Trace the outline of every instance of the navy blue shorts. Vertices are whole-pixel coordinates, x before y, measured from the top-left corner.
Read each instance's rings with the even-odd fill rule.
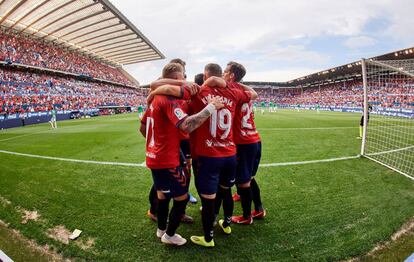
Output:
[[[243,184],[249,182],[251,178],[255,176],[260,162],[261,154],[261,141],[256,143],[248,144],[243,144],[237,145],[237,159],[236,184]]]
[[[217,193],[218,185],[226,187],[232,187],[235,181],[236,165],[236,156],[231,156],[229,157],[198,157],[197,164],[198,169],[197,176],[195,176],[195,183],[199,194],[204,194],[209,195]]]
[[[183,171],[181,167],[169,169],[151,169],[153,179],[155,187],[157,191],[161,191],[168,197],[172,197],[172,198],[181,196],[188,193],[189,183],[189,179]]]

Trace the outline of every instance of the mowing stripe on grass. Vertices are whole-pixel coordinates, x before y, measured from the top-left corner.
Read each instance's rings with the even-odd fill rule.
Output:
[[[48,132],[46,131],[41,131],[37,132],[31,133],[20,135],[19,135],[8,138],[0,140],[0,142],[7,141],[23,137],[28,136],[29,136],[33,135]]]
[[[19,135],[11,137],[5,139],[1,139],[0,142],[2,142],[17,139],[23,137],[39,134],[46,133],[51,133],[58,134],[59,131],[63,129],[69,129],[75,127],[78,129],[80,125],[71,125],[73,126],[69,126],[61,127],[57,130],[52,129],[48,128],[48,129],[36,132]],[[93,128],[89,127],[86,129],[92,129],[96,127],[94,126],[91,127]],[[8,134],[14,134],[12,133],[5,133]]]
[[[327,130],[344,129],[356,129],[359,127],[355,126],[357,127],[309,127],[311,128],[306,127],[300,128],[302,127],[292,128],[256,128],[259,130]]]
[[[356,156],[352,156],[335,158],[326,159],[314,160],[305,161],[295,162],[290,162],[274,163],[264,164],[260,164],[260,167],[271,167],[282,166],[297,165],[310,164],[317,163],[330,162],[346,160],[359,158],[361,156],[357,155]]]
[[[2,150],[0,150],[0,153],[35,158],[54,160],[70,162],[85,163],[89,164],[108,165],[122,166],[135,167],[146,167],[145,162],[140,164],[136,163],[114,162],[98,161],[86,160],[72,159],[68,158],[54,157],[37,155],[21,153]],[[305,161],[293,162],[270,163],[266,164],[260,164],[260,167],[274,167],[278,166],[299,165],[317,163],[329,162],[345,160],[358,158],[360,155],[354,156],[335,158]]]

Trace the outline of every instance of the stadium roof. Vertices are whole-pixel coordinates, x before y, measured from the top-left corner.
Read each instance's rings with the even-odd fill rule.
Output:
[[[12,30],[19,34],[24,34],[57,44],[72,51],[76,51],[113,65],[124,65],[165,58],[163,54],[123,15],[107,0],[0,0],[0,25]]]
[[[357,61],[329,69],[298,78],[287,82],[288,85],[293,85],[306,87],[309,86],[314,86],[322,84],[328,84],[334,82],[340,82],[354,79],[358,79],[362,77],[362,70],[361,61]],[[370,58],[371,60],[384,61],[389,61],[390,64],[392,61],[399,60],[414,59],[414,47],[392,52]]]

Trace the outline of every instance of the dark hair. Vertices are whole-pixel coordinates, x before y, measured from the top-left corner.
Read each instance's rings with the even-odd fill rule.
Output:
[[[222,75],[222,67],[221,69],[220,65],[214,63],[210,63],[205,66],[205,71],[208,72],[208,76],[216,76],[221,77]]]
[[[176,63],[170,63],[165,66],[164,67],[162,71],[162,78],[172,78],[176,77],[173,75],[177,72],[179,72],[183,73],[184,71],[183,67],[180,64]]]
[[[176,59],[173,59],[169,62],[172,63],[176,63],[180,64],[185,70],[186,62],[179,58],[174,58]]]
[[[233,73],[235,77],[235,81],[238,82],[239,82],[242,80],[246,73],[246,70],[244,66],[243,65],[236,62],[231,61],[226,65],[230,66],[230,73]]]
[[[203,86],[204,80],[204,74],[202,73],[198,73],[200,74],[195,75],[194,80],[195,83],[201,86],[202,84]]]

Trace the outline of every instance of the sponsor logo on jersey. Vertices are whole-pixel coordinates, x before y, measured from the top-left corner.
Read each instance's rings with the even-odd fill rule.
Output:
[[[212,147],[213,142],[211,140],[207,140],[205,141],[207,146],[210,147]]]
[[[156,155],[155,154],[150,152],[146,152],[146,155],[147,157],[155,159],[156,157]]]
[[[215,141],[209,140],[205,140],[205,145],[206,143],[207,147],[229,147],[234,146],[234,143],[232,141],[226,142]]]
[[[180,120],[184,118],[186,115],[180,108],[175,108],[174,111],[175,116]]]

